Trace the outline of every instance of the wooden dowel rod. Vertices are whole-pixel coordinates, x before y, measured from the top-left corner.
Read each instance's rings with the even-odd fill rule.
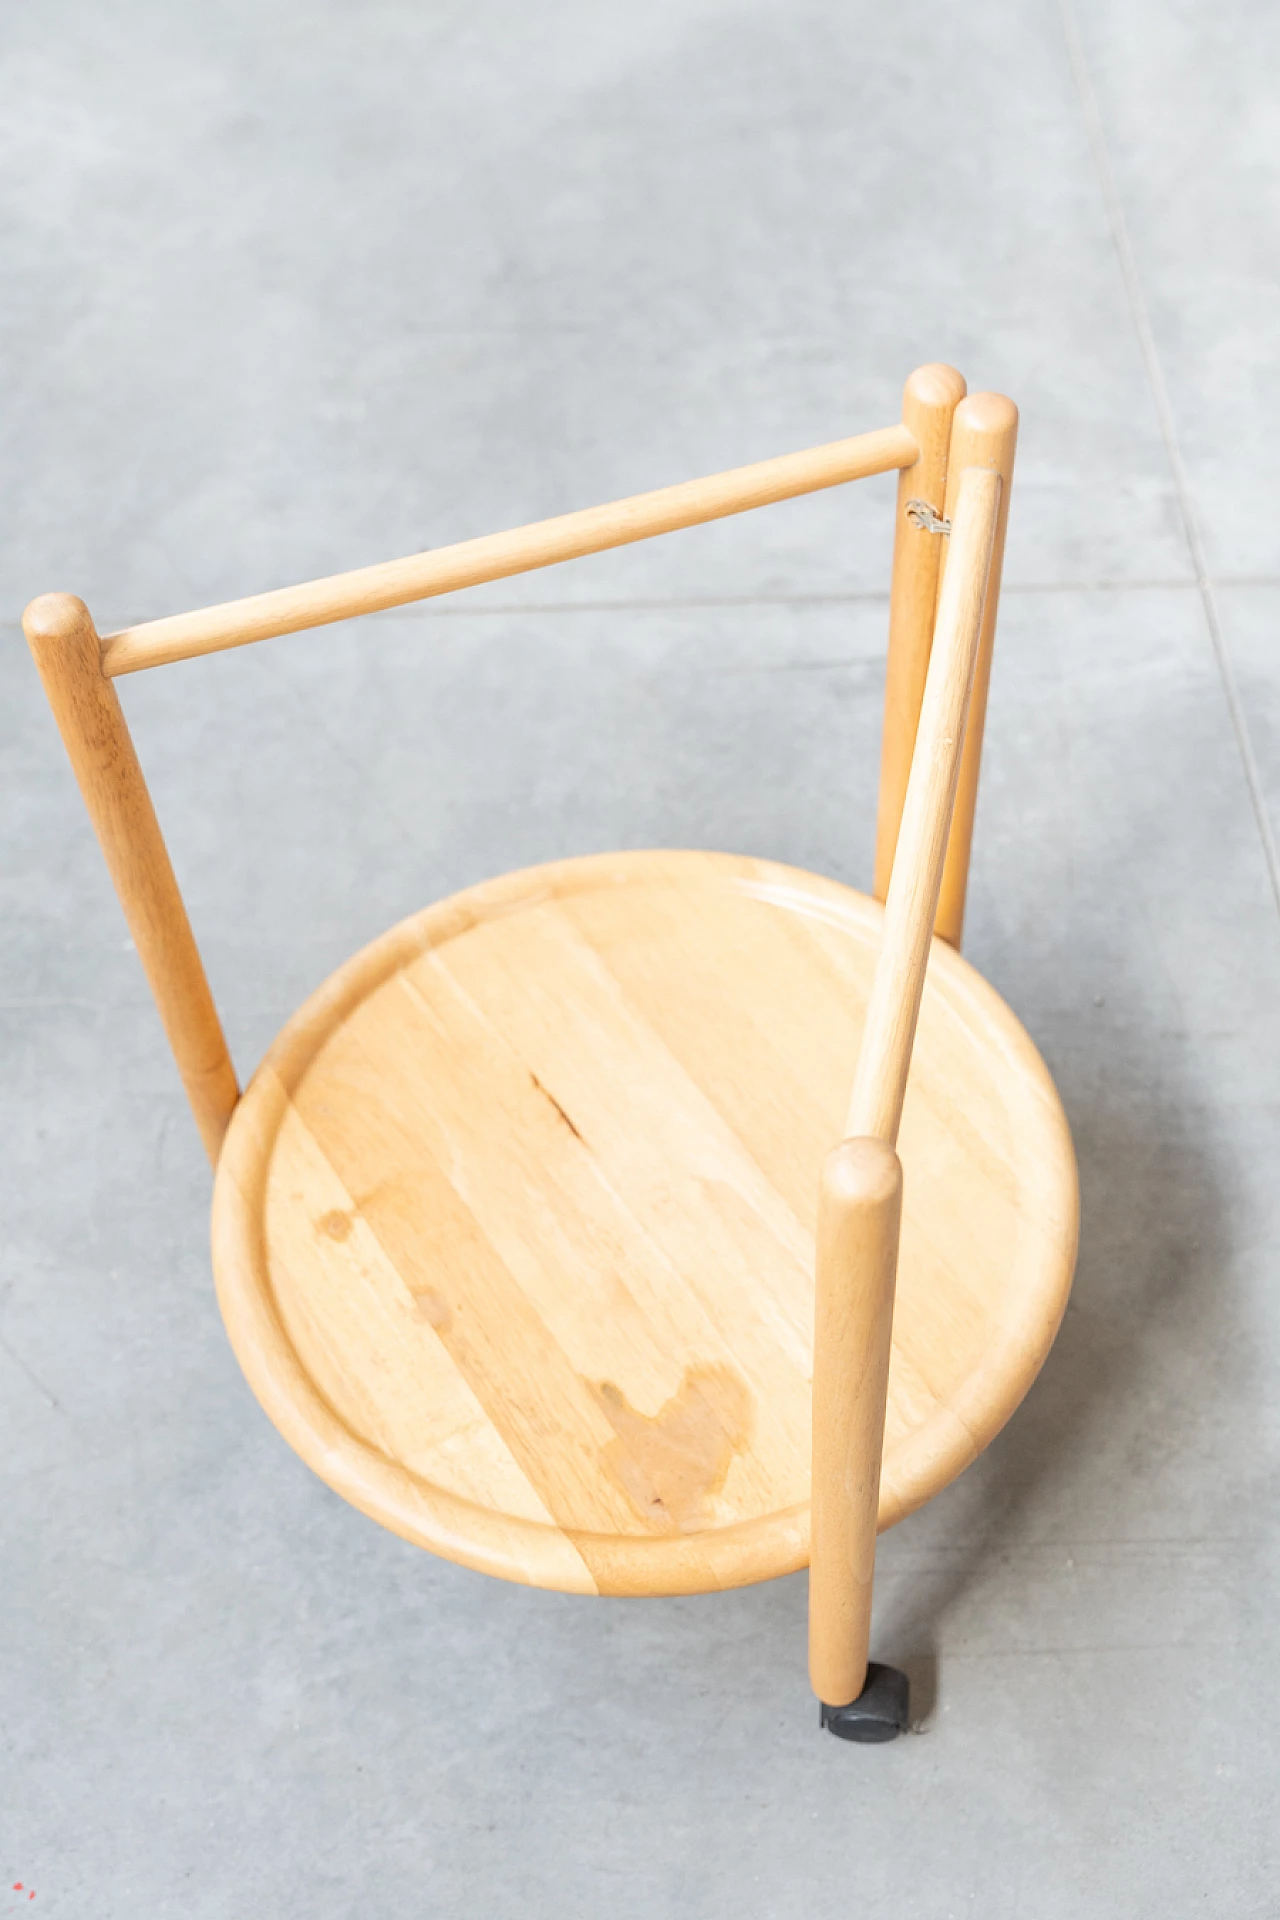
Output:
[[[100,640],[85,603],[70,595],[50,594],[33,601],[24,614],[24,630],[159,1010],[210,1160],[215,1163],[239,1092],[230,1056],[172,868],[116,691],[102,673]]]
[[[103,639],[103,672],[112,677],[414,602],[630,543],[915,463],[919,449],[907,427],[900,425],[482,538],[186,614],[163,618],[110,634]]]
[[[812,1690],[829,1706],[847,1705],[860,1695],[866,1676],[902,1198],[902,1169],[895,1150],[956,794],[1002,489],[999,471],[972,467],[957,478],[951,540],[886,904],[882,939],[868,1006],[844,1141],[824,1163],[818,1213],[812,1435],[809,1655]]]
[[[866,1677],[883,1442],[902,1197],[902,1169],[895,1149],[879,1139],[849,1139],[826,1158],[820,1191],[816,1272],[809,1595],[809,1667],[813,1692],[829,1706],[845,1706],[860,1695]]]
[[[915,522],[908,514],[909,503],[922,500],[941,520],[945,508],[947,467],[953,415],[966,390],[964,377],[949,365],[931,364],[917,369],[907,380],[903,398],[903,421],[921,449],[917,462],[900,472],[896,513],[873,892],[881,902],[886,898],[907,786],[933,636],[943,536]]]
[[[984,468],[1000,474],[1002,485],[987,590],[986,607],[970,705],[950,838],[937,911],[936,933],[958,948],[961,942],[982,751],[988,689],[990,680],[1018,426],[1018,411],[1011,399],[991,392],[971,395],[957,407],[953,420],[949,465],[947,517],[953,517],[955,477],[967,468]],[[942,582],[952,558],[944,553],[942,561]]]
[[[948,560],[894,867],[885,908],[883,933],[869,1000],[846,1129],[848,1137],[871,1136],[896,1144],[960,768],[966,717],[983,625],[984,604],[1002,488],[999,472],[971,467],[958,477]]]

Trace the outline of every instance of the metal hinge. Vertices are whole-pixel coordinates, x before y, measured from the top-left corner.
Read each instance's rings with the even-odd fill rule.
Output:
[[[921,499],[913,498],[907,502],[905,509],[907,516],[916,527],[924,531],[945,535],[949,535],[951,531],[951,521],[939,515],[929,503]]]

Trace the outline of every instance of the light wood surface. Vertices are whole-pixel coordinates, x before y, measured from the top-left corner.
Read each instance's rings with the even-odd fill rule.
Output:
[[[931,649],[938,593],[941,553],[946,537],[917,524],[907,515],[910,502],[923,501],[941,518],[944,514],[952,415],[967,391],[964,378],[955,368],[934,363],[915,370],[905,384],[902,420],[920,449],[918,461],[900,472],[895,527],[873,892],[881,902],[887,897]]]
[[[69,595],[51,593],[32,602],[24,617],[24,629],[143,966],[151,986],[207,1152],[215,1163],[239,1091],[228,1050],[149,794],[115,690],[101,671],[99,638],[85,603]]]
[[[978,650],[1002,486],[1000,473],[973,467],[958,478],[952,525],[952,557],[945,576],[895,862],[885,910],[884,930],[845,1131],[849,1137],[870,1136],[896,1144],[948,844]]]
[[[808,1552],[817,1173],[840,1130],[884,918],[875,902],[817,876],[723,854],[603,855],[510,875],[424,910],[347,963],[286,1027],[236,1109],[216,1175],[213,1248],[220,1303],[237,1356],[263,1406],[291,1444],[346,1498],[403,1536],[476,1568],[543,1586],[613,1593],[681,1592],[737,1585],[804,1566]],[[1076,1175],[1069,1135],[1049,1075],[1014,1015],[954,951],[935,941],[900,1134],[906,1191],[879,1511],[882,1528],[922,1503],[974,1458],[1016,1406],[1047,1352],[1066,1300],[1076,1245]]]
[[[829,1706],[847,1705],[861,1694],[866,1676],[903,1183],[901,1163],[892,1147],[876,1139],[848,1140],[830,1154],[823,1167],[817,1225],[809,1603],[809,1665],[813,1692]]]
[[[947,518],[953,517],[959,476],[970,467],[985,468],[1001,475],[1001,496],[987,588],[986,609],[972,693],[948,851],[939,900],[936,932],[958,948],[962,937],[987,700],[992,663],[1018,426],[1018,411],[1011,399],[996,393],[978,393],[964,399],[954,412],[948,469]],[[942,540],[940,602],[955,538]]]
[[[467,542],[182,615],[163,618],[108,635],[103,642],[103,669],[110,677],[418,601],[630,543],[913,464],[919,451],[907,426],[899,425]]]
[[[83,602],[54,594],[29,607],[25,627],[215,1168],[214,1262],[224,1320],[248,1380],[280,1432],[339,1493],[406,1538],[481,1570],[548,1587],[613,1594],[675,1593],[746,1584],[811,1563],[810,1675],[828,1705],[856,1698],[865,1674],[877,1528],[892,1524],[947,1484],[1000,1429],[1034,1377],[1057,1330],[1074,1266],[1078,1195],[1071,1142],[1049,1075],[1015,1017],[948,944],[960,939],[1017,415],[1002,396],[965,394],[955,369],[930,365],[911,376],[900,426],[432,552],[128,629],[100,641]],[[289,1022],[242,1099],[111,676],[424,599],[895,468],[900,479],[875,885],[886,907],[813,875],[720,854],[608,855],[510,875],[423,911],[353,958]],[[951,536],[918,530],[905,511],[913,499],[945,513]]]
[[[888,1331],[894,1312],[902,1168],[892,1150],[899,1132],[948,842],[1001,491],[1000,474],[975,467],[959,476],[951,535],[952,547],[937,618],[847,1124],[848,1140],[826,1162],[820,1203],[816,1275],[810,1606],[810,1668],[814,1691],[829,1705],[849,1704],[861,1690],[865,1677],[874,1572],[877,1494],[888,1387]]]

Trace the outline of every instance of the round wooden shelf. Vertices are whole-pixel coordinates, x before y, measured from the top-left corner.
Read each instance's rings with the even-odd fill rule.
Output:
[[[831,881],[766,862],[715,854],[657,852],[586,857],[509,875],[433,906],[391,930],[336,972],[285,1027],[238,1106],[217,1168],[213,1251],[220,1303],[238,1360],[264,1409],[297,1452],[343,1497],[407,1539],[481,1570],[546,1587],[600,1593],[668,1593],[732,1587],[807,1564],[814,1219],[820,1162],[840,1137],[881,924],[879,905]],[[1065,1307],[1075,1256],[1078,1182],[1068,1128],[1048,1072],[1017,1018],[955,950],[934,942],[900,1139],[905,1202],[880,1513],[882,1529],[925,1501],[975,1458],[1017,1406],[1045,1357]]]

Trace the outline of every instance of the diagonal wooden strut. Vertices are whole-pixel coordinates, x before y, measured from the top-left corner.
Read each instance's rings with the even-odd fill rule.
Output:
[[[440,549],[122,630],[103,639],[103,671],[111,677],[434,597],[717,519],[913,464],[920,450],[907,426],[899,425]]]
[[[989,576],[987,599],[949,845],[935,925],[936,932],[958,948],[962,933],[985,716],[1018,426],[1018,408],[1004,395],[986,392],[965,396],[965,382],[954,368],[935,364],[916,369],[905,385],[902,416],[921,449],[916,464],[901,471],[895,533],[873,893],[882,901],[887,897],[927,675],[940,590],[952,541],[945,534],[954,510],[960,474],[972,467],[995,471],[1003,481]]]
[[[962,474],[952,523],[951,550],[942,587],[936,631],[884,918],[884,933],[873,981],[846,1128],[847,1137],[872,1136],[896,1144],[929,950],[940,895],[963,756],[968,711],[983,632],[989,572],[1002,491],[999,472],[971,467]]]
[[[958,475],[949,554],[886,906],[882,941],[870,995],[844,1142],[827,1158],[820,1193],[816,1280],[810,1582],[810,1673],[814,1692],[829,1706],[847,1705],[861,1693],[866,1671],[902,1191],[901,1167],[895,1150],[962,763],[967,717],[985,624],[984,613],[1001,503],[1002,477],[992,469],[968,468]]]

